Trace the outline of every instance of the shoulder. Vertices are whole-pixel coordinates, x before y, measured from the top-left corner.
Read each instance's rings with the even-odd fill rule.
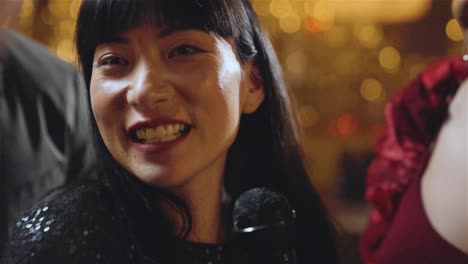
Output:
[[[403,194],[407,189],[408,185],[421,177],[431,157],[434,142],[438,138],[440,129],[448,116],[448,105],[459,88],[460,83],[468,76],[468,63],[460,56],[444,58],[434,62],[428,66],[408,85],[402,88],[387,102],[385,114],[387,126],[383,135],[375,147],[376,158],[368,165],[366,184],[366,198],[374,207],[370,215],[368,224],[361,238],[361,246],[362,254],[366,260],[371,259],[379,247],[390,226]]]
[[[63,109],[71,104],[74,108],[76,105],[75,100],[81,93],[80,89],[84,87],[84,83],[78,70],[71,64],[59,58],[42,45],[37,42],[18,33],[11,31],[6,31],[6,40],[7,60],[9,79],[20,84],[19,88],[26,89],[28,93],[38,92],[46,95],[58,109]]]
[[[464,57],[458,56],[449,56],[435,61],[428,65],[421,73],[419,77],[422,84],[426,87],[431,88],[436,87],[441,84],[445,85],[449,82],[453,82],[460,83],[468,77],[468,64]],[[453,86],[453,83],[448,85]]]
[[[37,72],[42,72],[53,73],[54,70],[59,72],[54,74],[67,72],[74,69],[72,65],[60,59],[50,52],[46,47],[32,39],[29,38],[13,31],[7,31],[7,48],[9,56],[17,63],[24,65],[25,69]]]
[[[22,216],[16,224],[12,232],[6,251],[6,263],[92,263],[96,262],[105,263],[117,263],[109,259],[115,256],[120,258],[125,254],[132,254],[128,250],[132,250],[128,237],[129,233],[124,230],[124,226],[119,211],[113,203],[110,192],[104,184],[94,183],[88,183],[82,185],[55,190],[33,208]],[[113,254],[108,252],[115,250]]]

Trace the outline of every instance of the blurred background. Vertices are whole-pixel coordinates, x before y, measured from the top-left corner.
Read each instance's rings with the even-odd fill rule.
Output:
[[[449,0],[251,0],[272,40],[284,70],[288,86],[295,98],[295,103],[304,138],[303,142],[312,179],[346,235],[344,245],[345,263],[360,263],[357,250],[357,239],[366,223],[369,207],[364,200],[364,182],[366,167],[372,158],[374,144],[384,128],[384,109],[386,100],[416,76],[429,63],[444,56],[463,54],[462,33],[458,24],[451,16]],[[42,43],[58,56],[72,63],[76,63],[75,51],[73,42],[76,16],[81,0],[25,0],[21,8],[20,16],[7,22],[8,26],[29,36]]]

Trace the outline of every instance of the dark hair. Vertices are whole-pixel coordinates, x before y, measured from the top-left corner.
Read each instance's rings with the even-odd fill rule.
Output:
[[[255,113],[242,116],[239,131],[234,143],[229,150],[224,179],[225,190],[234,200],[246,190],[256,187],[269,187],[285,195],[297,213],[298,243],[296,248],[299,263],[338,263],[338,257],[334,227],[329,220],[327,213],[317,193],[313,188],[303,163],[302,153],[287,90],[285,86],[280,67],[270,41],[261,26],[248,0],[147,0],[84,0],[81,7],[77,24],[77,49],[85,80],[89,88],[94,52],[96,46],[134,26],[145,23],[177,29],[200,29],[225,38],[232,38],[241,62],[253,61],[256,65],[265,90],[265,99]],[[172,201],[186,221],[186,227],[178,236],[184,238],[190,231],[191,223],[190,214],[182,201],[165,191],[157,188],[146,186],[122,168],[112,157],[106,148],[99,134],[94,118],[92,120],[97,148],[106,175],[113,174],[107,180],[114,190],[120,192],[116,195],[127,209],[130,219],[137,221],[145,221],[150,214],[152,223],[156,220],[161,225],[156,227],[157,238],[153,237],[152,246],[155,239],[168,239],[176,237],[164,230],[170,230],[170,224],[156,204],[148,204],[149,197]],[[141,232],[136,231],[141,242],[150,232],[146,229]],[[168,251],[159,250],[156,254],[163,258]],[[165,243],[161,242],[156,245],[163,249]],[[129,190],[129,181],[134,190]]]

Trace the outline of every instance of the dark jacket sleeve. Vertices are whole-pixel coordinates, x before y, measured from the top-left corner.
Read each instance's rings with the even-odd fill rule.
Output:
[[[127,232],[122,230],[123,224],[119,221],[118,212],[114,210],[106,193],[101,187],[79,186],[73,188],[61,189],[53,192],[21,217],[16,223],[7,246],[2,264],[41,264],[46,263],[50,264],[105,263],[139,263],[133,261],[135,246],[131,243]]]
[[[67,100],[73,100],[75,101],[67,105],[65,111],[70,115],[69,119],[72,120],[69,131],[67,131],[67,138],[69,150],[68,157],[68,164],[66,172],[66,182],[70,183],[80,179],[93,179],[97,178],[95,164],[95,154],[91,138],[91,134],[89,118],[90,116],[87,99],[88,93],[81,75],[74,67],[70,67],[73,82],[69,84],[73,86],[69,89],[74,95]]]
[[[5,50],[0,59],[0,255],[8,233],[19,216],[52,189],[80,178],[95,178],[94,165],[95,161],[88,124],[87,90],[79,72],[74,66],[59,59],[40,44],[17,33],[9,31],[2,31],[5,35]]]

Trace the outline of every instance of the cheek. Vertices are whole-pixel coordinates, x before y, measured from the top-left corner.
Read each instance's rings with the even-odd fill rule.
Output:
[[[212,117],[229,114],[224,118],[230,118],[232,113],[239,112],[240,98],[239,100],[240,90],[240,74],[231,67],[208,67],[210,68],[201,69],[197,72],[193,72],[192,77],[186,75],[186,80],[190,82],[190,87],[188,95],[191,102],[200,110],[202,110]]]
[[[102,105],[105,104],[105,96],[101,93],[99,88],[98,85],[94,84],[91,82],[90,90],[90,94],[91,106],[94,117],[100,130],[101,130],[102,123],[104,113],[103,114],[103,109],[105,109],[106,108]]]
[[[90,94],[91,106],[93,114],[95,118],[101,134],[105,134],[107,128],[108,128],[114,124],[119,124],[117,118],[121,118],[123,114],[120,109],[121,101],[119,93],[118,85],[113,82],[107,81],[93,80],[92,78],[90,86]]]
[[[218,66],[218,73],[220,92],[225,97],[226,103],[230,106],[231,110],[238,111],[240,106],[242,103],[241,101],[243,92],[243,88],[242,83],[243,73],[242,66],[239,61],[233,50],[232,46],[226,42],[222,42],[218,44],[220,58]]]

